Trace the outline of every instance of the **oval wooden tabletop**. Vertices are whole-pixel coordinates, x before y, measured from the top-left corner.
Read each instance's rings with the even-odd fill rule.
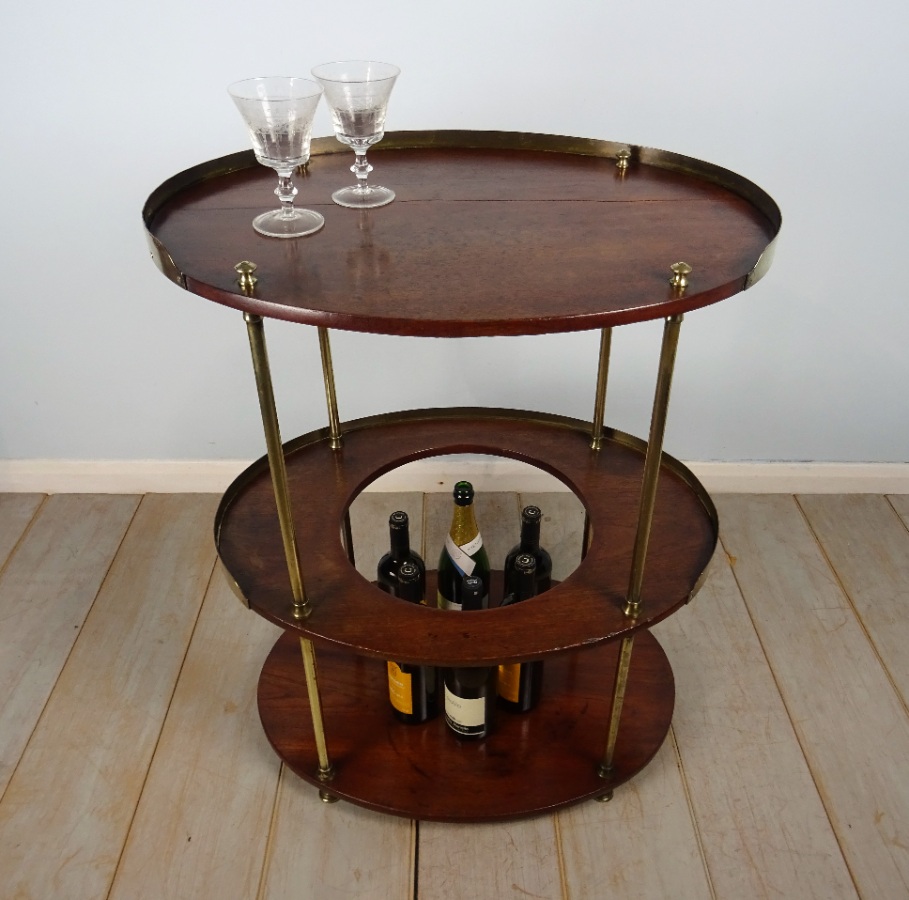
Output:
[[[715,166],[660,151],[631,147],[631,163],[624,173],[615,163],[621,144],[551,136],[462,132],[391,133],[370,151],[373,181],[393,188],[397,200],[385,207],[364,212],[339,207],[330,200],[331,191],[352,181],[352,153],[331,138],[316,139],[306,175],[297,176],[298,205],[316,209],[325,216],[325,227],[309,237],[285,240],[259,236],[250,224],[255,215],[275,206],[276,173],[256,163],[251,151],[202,164],[165,182],[150,196],[143,213],[154,257],[164,272],[191,292],[236,309],[297,322],[365,332],[435,336],[530,334],[588,329],[662,317],[711,304],[740,292],[764,272],[781,219],[774,201],[749,181]],[[243,259],[257,264],[255,295],[242,294],[233,266]],[[689,288],[681,295],[669,285],[670,266],[679,260],[692,266]]]

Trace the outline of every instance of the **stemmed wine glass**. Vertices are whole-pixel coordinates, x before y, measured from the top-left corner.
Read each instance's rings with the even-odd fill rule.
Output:
[[[332,199],[341,206],[362,209],[383,206],[395,199],[395,192],[385,187],[367,184],[367,177],[373,168],[366,160],[367,148],[384,138],[384,128],[388,101],[400,69],[393,65],[372,61],[349,61],[323,64],[312,69],[312,75],[323,86],[326,99],[331,111],[335,133],[338,140],[354,149],[357,160],[350,170],[357,176],[357,184],[333,192]]]
[[[297,77],[274,76],[248,79],[231,84],[227,90],[247,124],[257,161],[276,170],[278,177],[278,186],[275,191],[281,202],[281,208],[255,216],[252,224],[255,230],[266,237],[293,238],[315,233],[324,225],[324,216],[314,211],[294,207],[294,199],[298,192],[292,181],[293,169],[309,161],[312,121],[323,90],[315,81]]]

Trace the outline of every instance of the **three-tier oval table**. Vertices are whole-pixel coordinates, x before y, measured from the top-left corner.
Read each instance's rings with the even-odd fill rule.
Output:
[[[465,821],[504,819],[544,812],[587,798],[603,798],[649,763],[667,734],[675,701],[670,662],[648,629],[694,596],[717,541],[717,518],[710,498],[689,470],[661,450],[679,328],[684,314],[746,290],[767,271],[781,220],[776,203],[755,185],[729,171],[675,154],[605,141],[513,133],[411,132],[390,134],[370,154],[382,182],[396,190],[396,202],[379,210],[351,211],[330,202],[331,191],[350,180],[348,151],[333,139],[315,139],[297,202],[320,209],[327,223],[316,235],[290,241],[261,237],[250,226],[254,214],[269,206],[274,176],[247,151],[200,165],[165,182],[148,199],[143,214],[153,257],[163,273],[188,291],[242,312],[247,323],[268,453],[239,476],[222,499],[214,526],[218,552],[234,589],[252,609],[286,629],[263,665],[257,694],[267,738],[291,769],[320,788],[324,799],[343,798],[377,810],[422,819]],[[397,601],[368,583],[354,569],[348,509],[361,490],[378,476],[414,459],[457,453],[491,454],[523,461],[553,474],[580,497],[587,514],[582,563],[572,575],[544,595],[509,608],[459,614]],[[343,423],[337,413],[329,329],[448,338],[600,330],[599,366],[591,422],[516,410],[463,408],[412,410]],[[522,716],[501,713],[495,731],[481,742],[458,742],[439,718],[419,727],[401,725],[390,714],[384,665],[386,659],[445,667],[546,659],[544,696],[537,710]],[[282,444],[264,341],[263,319],[272,317],[318,328],[329,426]],[[648,440],[603,426],[612,327],[653,319],[665,320]]]

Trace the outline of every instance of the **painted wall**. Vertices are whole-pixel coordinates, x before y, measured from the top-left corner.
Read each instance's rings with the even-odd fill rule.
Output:
[[[0,291],[0,459],[212,459],[257,457],[264,449],[242,317],[181,291],[163,278],[148,260],[139,213],[147,194],[166,177],[195,163],[246,147],[246,136],[224,86],[250,74],[307,74],[311,65],[331,59],[366,57],[396,62],[404,69],[390,104],[388,130],[438,127],[536,131],[598,137],[671,149],[737,170],[771,192],[783,210],[784,224],[775,267],[753,291],[685,319],[666,448],[684,459],[909,461],[906,253],[909,182],[905,169],[908,8],[891,0],[862,3],[777,0],[751,4],[698,0],[683,4],[652,0],[631,3],[462,0],[456,3],[315,3],[160,0],[139,6],[96,0],[75,4],[53,1],[17,6],[5,15],[2,204],[3,285]],[[351,418],[395,408],[464,403],[538,408],[589,418],[592,408],[598,334],[450,341],[383,338],[337,333],[333,345],[342,417]],[[326,424],[315,330],[274,323],[268,332],[285,437]],[[607,421],[645,435],[661,328],[650,323],[616,332]],[[323,106],[313,133],[331,133]]]

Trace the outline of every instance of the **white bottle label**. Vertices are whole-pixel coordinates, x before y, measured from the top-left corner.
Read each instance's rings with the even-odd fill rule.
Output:
[[[476,565],[475,561],[470,556],[480,550],[483,545],[482,537],[479,531],[475,538],[463,546],[456,545],[450,535],[446,535],[445,546],[447,552],[457,569],[467,576],[472,575]]]
[[[449,724],[455,731],[474,734],[486,725],[486,698],[466,699],[453,694],[446,684],[445,689],[445,714]]]
[[[445,598],[441,591],[437,591],[437,606],[442,609],[449,610],[462,611],[462,604]]]

